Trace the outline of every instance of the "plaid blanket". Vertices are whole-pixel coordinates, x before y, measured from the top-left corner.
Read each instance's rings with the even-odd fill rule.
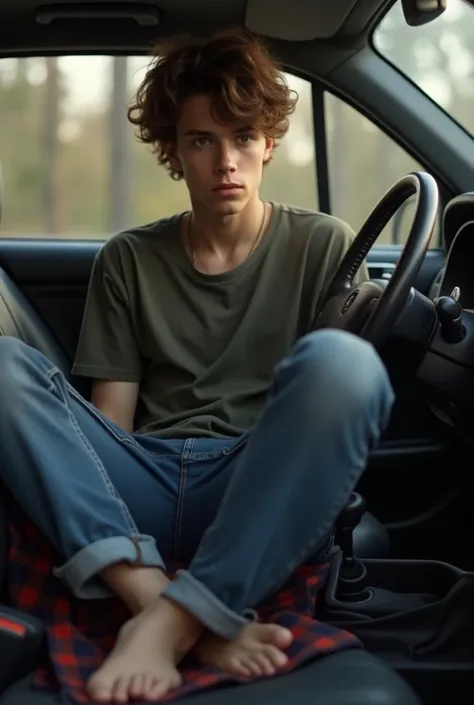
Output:
[[[43,662],[34,676],[34,687],[63,691],[74,703],[90,702],[85,689],[86,680],[101,664],[113,645],[119,628],[131,614],[117,598],[85,601],[74,598],[52,574],[52,567],[62,562],[59,555],[19,507],[12,502],[9,513],[10,547],[8,573],[8,585],[11,605],[43,620],[46,626],[46,648]],[[257,611],[261,621],[280,623],[292,631],[295,639],[288,651],[289,662],[280,672],[289,671],[312,659],[344,649],[362,647],[354,635],[313,619],[316,598],[327,577],[328,565],[302,566],[275,595],[260,605]],[[247,682],[258,679],[233,677],[217,668],[197,666],[190,658],[181,665],[183,685],[161,700],[170,700],[226,683]]]

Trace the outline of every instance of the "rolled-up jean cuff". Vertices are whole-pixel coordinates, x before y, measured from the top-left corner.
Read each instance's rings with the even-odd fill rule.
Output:
[[[153,537],[145,535],[138,535],[133,537],[117,536],[100,539],[80,550],[62,566],[53,569],[53,574],[65,584],[75,596],[84,599],[95,599],[109,597],[113,594],[101,580],[97,578],[97,574],[106,567],[115,563],[124,562],[151,567],[165,568],[163,560],[158,551]]]
[[[242,627],[255,620],[255,613],[251,609],[244,611],[248,618],[233,611],[222,602],[206,587],[186,570],[180,570],[173,581],[169,583],[162,594],[182,606],[212,632],[226,639],[233,639]]]

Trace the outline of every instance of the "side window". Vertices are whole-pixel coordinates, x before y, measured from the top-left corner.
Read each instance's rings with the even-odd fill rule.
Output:
[[[82,238],[105,239],[119,230],[173,214],[190,207],[185,183],[173,181],[148,148],[136,140],[133,126],[127,122],[126,111],[127,105],[144,76],[148,63],[148,57],[65,56],[44,58],[0,59],[0,163],[3,176],[3,208],[0,237]],[[272,162],[265,170],[262,194],[267,199],[286,202],[305,208],[317,209],[317,203],[311,86],[310,82],[287,74],[288,83],[299,93],[300,99],[291,121],[289,133],[275,152]]]
[[[302,208],[317,210],[318,205],[315,158],[316,158],[312,101],[312,87],[310,82],[290,74],[285,74],[287,80],[290,87],[297,91],[299,98],[295,111],[291,118],[289,131],[275,151],[271,163],[266,167],[261,190],[261,194],[264,199],[290,204]]]
[[[342,100],[330,93],[325,92],[325,109],[327,136],[327,148],[331,210],[332,214],[348,222],[356,232],[384,193],[400,178],[411,171],[424,170],[409,154],[372,122]],[[414,198],[406,202],[387,226],[378,240],[378,244],[400,244],[406,241],[412,221],[414,202]],[[437,232],[433,232],[431,246],[437,246],[438,241]]]

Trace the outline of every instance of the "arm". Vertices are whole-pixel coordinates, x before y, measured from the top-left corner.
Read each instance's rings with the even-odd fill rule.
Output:
[[[308,314],[303,332],[307,332],[313,329],[316,312],[330,285],[354,238],[354,233],[348,224],[332,216],[317,213],[310,236],[311,240],[306,268],[306,289],[308,293]],[[369,279],[369,274],[365,260],[354,279],[355,285]]]
[[[92,403],[106,416],[117,425],[127,432],[132,433],[134,429],[134,420],[139,388],[139,383],[105,380],[95,380],[93,383],[91,399]]]
[[[96,258],[91,276],[81,331],[77,348],[73,374],[91,377],[93,381],[91,401],[101,412],[126,431],[132,432],[142,372],[142,361],[135,334],[135,326],[132,314],[133,306],[130,301],[134,288],[133,270],[119,241],[115,240],[106,243]]]

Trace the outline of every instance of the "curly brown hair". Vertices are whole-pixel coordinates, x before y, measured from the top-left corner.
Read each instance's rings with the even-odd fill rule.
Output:
[[[159,163],[169,169],[173,179],[180,180],[183,174],[170,166],[166,147],[177,140],[176,128],[181,108],[187,99],[198,94],[211,95],[213,118],[221,124],[236,124],[247,125],[278,142],[288,132],[289,118],[295,109],[298,98],[297,92],[289,88],[279,66],[261,42],[251,35],[241,30],[225,30],[206,41],[188,40],[173,40],[167,44],[156,46],[151,64],[131,106],[128,110],[128,120],[137,127],[137,137],[141,142],[151,145]]]

